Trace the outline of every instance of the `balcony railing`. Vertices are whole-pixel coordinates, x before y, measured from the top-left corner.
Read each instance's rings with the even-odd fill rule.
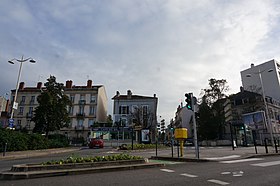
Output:
[[[26,116],[26,118],[32,118],[33,116],[33,114],[31,113],[27,113]]]
[[[83,126],[75,126],[75,130],[84,130],[86,128]]]
[[[86,100],[79,100],[79,104],[83,105],[86,104]]]
[[[76,113],[76,117],[79,118],[84,118],[85,117],[85,113]]]

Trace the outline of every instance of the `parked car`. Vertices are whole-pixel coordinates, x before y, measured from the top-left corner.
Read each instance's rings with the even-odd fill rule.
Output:
[[[104,146],[104,141],[102,139],[98,138],[92,138],[90,141],[88,146],[90,147],[88,148],[103,148]]]

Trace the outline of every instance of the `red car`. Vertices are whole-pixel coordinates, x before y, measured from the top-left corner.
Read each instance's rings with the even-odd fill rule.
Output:
[[[104,141],[102,139],[98,138],[92,138],[90,141],[88,146],[90,147],[88,148],[97,148],[95,147],[99,148],[103,148],[104,146]]]

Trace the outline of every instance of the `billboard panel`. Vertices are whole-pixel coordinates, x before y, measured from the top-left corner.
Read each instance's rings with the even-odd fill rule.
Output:
[[[253,130],[261,130],[266,128],[265,120],[265,116],[263,111],[257,111],[259,112],[255,112],[244,114],[242,115],[242,119],[244,123],[244,125]]]

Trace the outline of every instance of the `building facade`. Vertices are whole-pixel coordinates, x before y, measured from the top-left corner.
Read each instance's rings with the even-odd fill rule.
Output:
[[[175,114],[175,118],[174,125],[175,128],[187,128],[187,132],[188,138],[193,138],[194,131],[193,126],[192,117],[193,113],[191,112],[194,112],[190,110],[185,106],[181,105],[179,105]]]
[[[280,78],[279,80],[280,73],[280,63],[273,59],[274,60],[271,60],[256,66],[253,64],[251,64],[251,68],[241,71],[242,86],[243,86],[245,90],[262,94],[264,93],[266,97],[270,97],[275,100],[280,101]],[[262,91],[262,87],[263,85],[263,89]]]
[[[126,95],[122,95],[117,91],[116,95],[111,99],[114,101],[113,106],[113,117],[114,125],[121,125],[121,127],[133,127],[136,132],[136,141],[141,141],[141,134],[140,136],[141,131],[145,129],[149,129],[151,142],[154,142],[157,129],[157,111],[158,99],[154,93],[154,97],[135,95],[133,95],[129,89]]]
[[[106,93],[104,85],[92,85],[92,81],[88,80],[86,86],[79,86],[73,85],[73,81],[67,80],[64,89],[64,93],[68,96],[72,103],[72,106],[68,108],[69,110],[69,116],[71,120],[68,128],[62,128],[61,132],[65,134],[70,138],[82,138],[86,139],[94,123],[99,122],[99,123],[106,122],[107,118],[107,102],[108,102]],[[42,86],[42,82],[38,82],[36,87],[25,87],[22,81],[19,86],[17,101],[18,103],[18,109],[14,113],[14,124],[16,129],[25,129],[30,131],[34,128],[35,124],[30,120],[33,116],[33,112],[38,105],[37,98],[45,87]],[[11,103],[14,101],[15,90],[11,90]],[[11,105],[10,108],[11,111]]]
[[[0,96],[0,128],[4,128],[8,126],[8,107],[9,101],[6,97],[2,96]]]
[[[230,133],[234,140],[240,145],[245,145],[253,143],[253,137],[256,139],[258,144],[263,144],[265,138],[271,140],[271,138],[279,138],[280,127],[279,123],[280,113],[280,103],[266,96],[266,101],[269,113],[268,116],[265,113],[265,106],[262,94],[251,92],[244,90],[241,86],[241,91],[228,97],[224,104],[225,120],[227,126],[226,133],[228,134],[227,138],[230,139]]]

